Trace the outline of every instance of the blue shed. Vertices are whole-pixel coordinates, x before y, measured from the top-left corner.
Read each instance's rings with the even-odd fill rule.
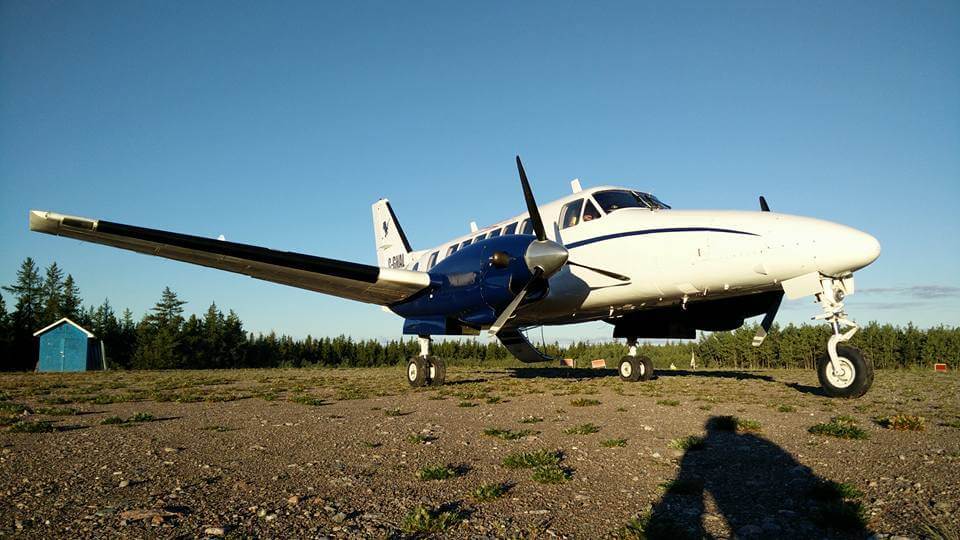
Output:
[[[58,321],[34,333],[34,336],[39,336],[39,356],[36,371],[41,372],[84,371],[105,369],[105,353],[102,342],[95,337],[92,333],[67,318],[63,318]]]

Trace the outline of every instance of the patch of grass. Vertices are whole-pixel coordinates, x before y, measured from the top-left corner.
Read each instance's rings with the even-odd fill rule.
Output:
[[[680,539],[691,538],[691,533],[681,525],[668,516],[664,515],[651,516],[648,512],[628,521],[625,526],[614,533],[615,537],[626,540],[669,539]]]
[[[668,446],[678,450],[700,450],[706,447],[706,442],[704,437],[696,435],[689,435],[689,436],[671,440]]]
[[[579,398],[581,399],[574,400],[570,403],[572,406],[579,407],[596,406],[601,404],[600,400],[585,398]]]
[[[791,413],[796,411],[795,407],[791,405],[782,404],[777,407],[777,411],[783,413]]]
[[[627,444],[627,439],[620,438],[616,439],[608,439],[600,442],[601,446],[606,448],[625,447]]]
[[[948,427],[956,428],[960,429],[960,419],[956,420],[950,421],[948,421],[940,423],[941,426]]]
[[[9,427],[9,431],[13,432],[28,433],[45,433],[54,431],[55,429],[50,421],[34,421],[22,420],[13,424]]]
[[[11,425],[15,423],[19,420],[19,417],[14,415],[0,414],[0,426],[6,426]]]
[[[65,404],[72,403],[72,400],[66,398],[61,396],[50,396],[40,399],[39,401],[44,404],[61,405]]]
[[[857,499],[862,497],[864,494],[853,485],[848,483],[839,483],[827,480],[819,482],[808,491],[808,495],[813,498],[819,500],[844,499]]]
[[[396,417],[403,416],[404,414],[399,407],[396,407],[396,408],[384,410],[384,412],[385,416],[390,417]]]
[[[503,466],[513,469],[542,467],[543,466],[555,466],[559,464],[562,459],[562,454],[559,450],[553,451],[543,449],[530,452],[513,453],[505,457],[502,462]]]
[[[512,430],[497,428],[486,428],[483,433],[488,436],[496,437],[505,440],[518,440],[528,436],[538,434],[538,431],[530,430]]]
[[[321,398],[305,394],[301,394],[295,396],[290,399],[290,401],[301,404],[311,406],[320,406],[326,404],[325,400]]]
[[[462,521],[463,518],[459,512],[452,510],[442,511],[438,509],[433,509],[424,505],[419,505],[412,509],[410,513],[406,515],[401,525],[404,532],[412,534],[418,534],[437,533],[444,532]]]
[[[712,406],[710,405],[701,405],[697,407],[699,408],[698,409],[706,411],[712,410]]]
[[[497,483],[493,484],[484,484],[475,489],[470,495],[478,502],[487,502],[498,498],[504,495],[509,489],[508,485],[501,483]]]
[[[666,399],[668,400],[658,400],[657,403],[658,405],[669,406],[676,406],[680,405],[680,401],[678,400]]]
[[[700,478],[680,478],[659,484],[667,493],[677,495],[696,495],[702,493],[704,486],[704,480]]]
[[[460,401],[457,406],[460,407],[475,407],[479,404],[471,401]]]
[[[808,432],[815,434],[850,439],[865,439],[869,438],[868,433],[856,425],[856,420],[848,416],[834,416],[830,422],[817,424],[809,428]]]
[[[336,400],[349,400],[366,399],[369,397],[369,393],[363,389],[351,387],[339,389],[336,395]]]
[[[490,396],[485,399],[486,403],[491,404],[495,404],[499,403],[503,401],[503,398],[499,396]]]
[[[591,423],[586,423],[575,426],[569,428],[563,431],[565,434],[574,435],[584,435],[596,433],[600,431],[600,427],[597,426]]]
[[[144,412],[137,412],[127,421],[132,422],[150,422],[156,419],[152,414]]]
[[[100,421],[101,425],[116,425],[123,424],[127,421],[118,416],[110,416]]]
[[[37,413],[40,414],[52,416],[70,416],[75,415],[78,413],[77,409],[66,407],[50,407],[48,408],[41,408],[36,410]]]
[[[572,472],[567,468],[556,465],[547,465],[535,467],[531,478],[538,483],[547,484],[557,484],[562,483],[572,478]]]
[[[416,474],[418,479],[426,481],[440,481],[456,477],[460,475],[460,471],[456,468],[449,465],[437,465],[439,466],[425,467],[418,470]]]
[[[761,422],[754,420],[739,418],[737,420],[737,430],[743,432],[757,432],[761,431]]]
[[[877,419],[877,423],[884,428],[902,431],[923,431],[925,428],[925,418],[921,416],[899,414],[894,416],[884,417]]]
[[[528,416],[522,417],[519,421],[519,423],[526,424],[538,423],[544,421],[543,417],[536,416]]]
[[[13,402],[4,401],[0,403],[0,413],[17,414],[24,412],[29,412],[30,410],[28,407],[22,404]]]
[[[378,442],[362,441],[361,440],[361,444],[363,447],[371,449],[380,447],[382,444]]]
[[[437,437],[429,434],[417,433],[419,434],[412,434],[407,437],[407,441],[413,444],[422,444],[436,440],[437,440]]]
[[[627,408],[623,407],[617,407],[616,410],[616,412],[627,412],[628,410]]]

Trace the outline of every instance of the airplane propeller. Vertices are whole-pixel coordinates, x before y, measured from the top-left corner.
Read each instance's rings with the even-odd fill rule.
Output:
[[[630,278],[621,274],[577,263],[569,260],[569,252],[565,246],[558,242],[548,239],[541,216],[520,158],[518,155],[516,161],[527,209],[536,238],[528,247],[524,256],[525,262],[533,274],[521,290],[504,310],[489,329],[489,335],[495,336],[513,315],[514,311],[518,308],[534,284],[541,279],[548,279],[557,272],[565,265],[578,266],[618,280],[628,282]]]

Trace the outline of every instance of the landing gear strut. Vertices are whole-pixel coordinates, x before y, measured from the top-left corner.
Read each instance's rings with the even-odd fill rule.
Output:
[[[623,357],[620,361],[618,370],[621,380],[634,382],[640,380],[646,381],[651,379],[653,375],[653,368],[652,361],[648,358],[644,356],[637,356],[636,338],[628,338],[628,342],[629,350],[628,355]]]
[[[407,375],[408,383],[413,387],[422,387],[427,385],[436,386],[444,385],[446,371],[445,362],[441,359],[431,356],[431,340],[430,336],[419,336],[420,351],[419,355],[410,359],[407,365]]]
[[[857,348],[840,344],[849,340],[858,331],[858,326],[847,318],[842,301],[846,294],[846,286],[843,280],[825,277],[821,279],[822,291],[815,296],[824,312],[812,318],[823,320],[833,328],[833,334],[827,342],[827,353],[818,358],[816,367],[820,383],[826,394],[832,397],[856,398],[865,394],[872,384],[874,377],[874,368],[872,362],[863,355]]]

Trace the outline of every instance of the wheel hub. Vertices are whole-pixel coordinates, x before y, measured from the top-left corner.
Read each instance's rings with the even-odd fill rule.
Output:
[[[620,368],[621,375],[625,378],[629,378],[632,372],[632,367],[630,362],[622,362]]]
[[[846,358],[839,356],[836,362],[830,362],[827,367],[825,375],[830,384],[838,388],[845,388],[851,385],[855,379],[856,371],[852,362]]]
[[[418,374],[418,369],[415,362],[411,362],[408,367],[408,379],[411,381],[416,381]]]

